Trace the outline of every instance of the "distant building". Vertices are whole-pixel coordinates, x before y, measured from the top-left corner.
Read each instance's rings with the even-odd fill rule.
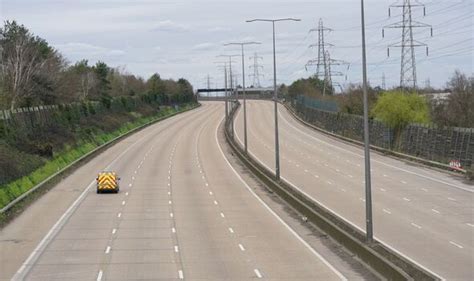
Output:
[[[434,105],[442,104],[447,103],[451,94],[450,92],[446,92],[442,93],[427,93],[422,95],[426,96],[429,101]]]

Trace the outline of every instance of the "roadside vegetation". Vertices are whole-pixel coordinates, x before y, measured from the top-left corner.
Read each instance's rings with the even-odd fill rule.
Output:
[[[403,91],[399,88],[389,89],[385,90],[379,87],[373,87],[369,84],[368,91],[369,110],[372,118],[379,119],[392,128],[402,127],[407,123],[422,123],[440,126],[474,128],[474,84],[474,76],[469,76],[456,70],[453,75],[446,84],[446,87],[442,89],[422,88],[413,92]],[[280,91],[290,100],[302,95],[319,100],[334,101],[338,106],[340,112],[358,115],[363,115],[363,94],[361,85],[350,85],[340,94],[334,94],[334,89],[326,89],[323,96],[324,82],[315,77],[310,77],[297,80],[288,86],[281,86]],[[431,93],[451,93],[447,99],[443,101],[430,100],[426,94]],[[401,112],[408,108],[412,108],[416,114],[410,114],[399,119],[400,124],[394,124],[394,120],[397,120]],[[381,103],[385,103],[385,108],[389,112],[383,113],[379,110],[373,110],[377,107],[381,107]],[[403,108],[396,109],[399,105]],[[426,104],[426,106],[421,106],[421,104]],[[389,100],[393,102],[386,102]]]
[[[186,79],[173,80],[163,79],[156,73],[147,80],[129,73],[122,68],[114,68],[101,61],[91,64],[86,59],[73,63],[67,62],[65,58],[45,40],[35,35],[24,26],[14,21],[6,21],[0,31],[1,66],[0,71],[0,110],[5,110],[5,115],[0,111],[0,208],[24,192],[76,159],[102,144],[136,127],[155,119],[167,116],[196,104],[192,86]],[[38,111],[24,110],[38,107]],[[46,106],[54,106],[48,109],[42,109]]]

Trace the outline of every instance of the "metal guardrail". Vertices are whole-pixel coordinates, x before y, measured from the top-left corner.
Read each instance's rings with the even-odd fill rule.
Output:
[[[440,280],[440,279],[414,264],[377,241],[370,245],[366,244],[364,239],[365,235],[328,210],[321,206],[313,200],[294,188],[288,183],[282,180],[276,182],[273,172],[268,170],[257,161],[245,153],[232,136],[232,124],[238,105],[232,107],[224,129],[225,137],[230,146],[237,156],[251,172],[267,186],[271,190],[277,194],[288,204],[293,208],[308,218],[308,221],[312,223],[322,230],[352,253],[356,255],[360,260],[388,280]]]
[[[160,121],[167,119],[176,115],[196,108],[200,106],[200,104],[182,111],[176,112],[170,115],[159,118],[151,121],[133,129],[103,144],[99,146],[75,160],[41,182],[12,201],[0,210],[0,215],[5,213],[19,203],[36,191],[38,190],[72,169],[79,163],[91,157],[96,155],[117,142],[122,139],[153,124]]]

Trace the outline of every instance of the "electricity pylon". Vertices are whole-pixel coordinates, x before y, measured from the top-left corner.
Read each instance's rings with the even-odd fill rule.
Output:
[[[332,29],[325,27],[323,23],[323,21],[320,17],[319,21],[318,26],[317,28],[310,29],[310,32],[318,32],[318,42],[319,43],[310,45],[310,48],[317,47],[318,49],[318,56],[315,60],[311,60],[307,62],[310,64],[315,64],[316,66],[316,72],[315,74],[318,79],[326,68],[325,64],[326,60],[325,56],[326,54],[326,47],[333,46],[332,44],[328,43],[326,43],[324,38],[325,32],[329,32],[333,30]]]
[[[389,17],[391,14],[391,8],[402,8],[402,20],[398,22],[385,26],[382,30],[382,37],[384,37],[384,28],[402,28],[402,38],[401,42],[389,45],[387,51],[387,56],[390,56],[390,47],[397,47],[401,48],[401,57],[400,80],[400,87],[404,89],[408,88],[417,89],[417,79],[415,53],[415,47],[426,47],[426,55],[428,55],[428,47],[425,43],[414,40],[413,33],[414,28],[431,28],[431,36],[433,36],[433,30],[431,25],[430,25],[413,20],[412,15],[412,8],[417,7],[423,7],[423,15],[426,15],[426,11],[425,6],[417,1],[403,0],[399,3],[396,3],[389,6]]]
[[[259,73],[260,69],[264,70],[262,65],[259,65],[259,59],[263,61],[263,57],[259,56],[255,51],[254,56],[250,57],[251,61],[253,58],[253,65],[250,65],[249,68],[253,69],[253,74],[250,74],[249,77],[252,77],[253,81],[252,85],[253,85],[254,88],[260,88],[261,86],[260,81],[260,77],[264,77],[264,75]]]

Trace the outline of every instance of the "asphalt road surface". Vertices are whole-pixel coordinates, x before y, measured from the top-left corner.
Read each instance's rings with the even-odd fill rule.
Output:
[[[306,243],[260,199],[230,165],[217,141],[217,131],[224,115],[222,103],[205,103],[202,107],[158,123],[123,140],[78,169],[35,203],[0,232],[0,280],[123,280],[153,279],[166,280],[252,280],[260,278],[267,280],[340,280],[346,278],[323,257]],[[120,194],[96,194],[94,180],[99,170],[114,170],[122,177]],[[466,241],[456,241],[466,246],[458,251],[467,251]]]
[[[371,153],[372,175],[374,234],[377,239],[428,270],[441,277],[450,280],[474,280],[474,224],[473,195],[474,187],[451,175],[398,160],[375,153]],[[325,135],[303,125],[293,118],[284,107],[279,105],[279,116],[281,171],[281,177],[345,220],[361,230],[365,230],[364,171],[363,152],[362,148]],[[274,120],[273,103],[268,101],[247,101],[248,139],[248,147],[250,154],[273,171],[275,166],[274,153]],[[243,110],[239,109],[235,125],[238,141],[243,144]]]

